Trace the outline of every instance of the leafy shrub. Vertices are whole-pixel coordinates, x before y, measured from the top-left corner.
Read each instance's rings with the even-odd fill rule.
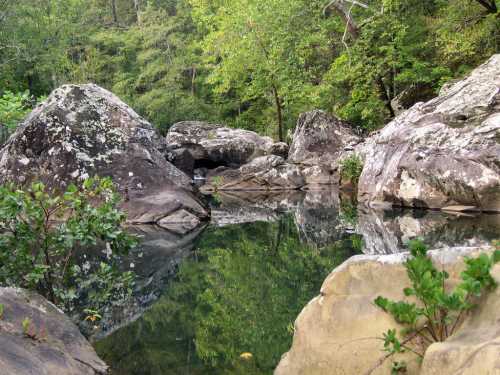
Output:
[[[423,358],[424,353],[412,348],[408,343],[413,339],[419,337],[426,345],[444,341],[457,330],[465,314],[475,306],[474,302],[486,291],[495,288],[497,284],[490,273],[491,268],[500,260],[500,249],[495,250],[492,255],[482,254],[475,258],[465,258],[466,269],[461,273],[461,281],[450,293],[446,289],[446,280],[450,277],[446,271],[438,271],[427,253],[427,248],[420,240],[414,240],[409,242],[410,257],[404,264],[412,286],[404,289],[405,296],[414,296],[420,302],[419,304],[402,301],[392,301],[380,296],[375,299],[375,304],[393,316],[396,321],[405,327],[402,333],[404,337],[403,341],[399,340],[395,329],[391,329],[383,335],[384,343],[384,349],[390,355],[410,351]],[[402,363],[398,363],[399,368]]]
[[[110,179],[91,178],[86,180],[80,188],[71,184],[63,195],[54,195],[41,183],[33,183],[30,188],[22,190],[11,184],[0,187],[0,267],[0,283],[35,290],[59,306],[68,309],[76,298],[86,297],[94,307],[98,305],[97,296],[88,291],[96,288],[102,297],[108,299],[119,290],[126,290],[118,296],[131,292],[132,274],[118,272],[113,261],[117,255],[125,253],[135,245],[136,240],[125,232],[121,225],[126,217],[117,207],[119,200]],[[103,244],[112,255],[100,264],[93,279],[91,270],[84,270],[75,264],[75,250],[98,244]]]
[[[363,170],[363,161],[359,156],[355,154],[351,154],[350,156],[342,160],[340,164],[340,174],[343,181],[350,181],[352,184],[357,185],[360,176]]]
[[[15,94],[7,90],[0,98],[0,123],[7,127],[10,131],[14,130],[19,122],[22,121],[27,114],[30,110],[29,102],[30,98],[28,91],[23,92]]]

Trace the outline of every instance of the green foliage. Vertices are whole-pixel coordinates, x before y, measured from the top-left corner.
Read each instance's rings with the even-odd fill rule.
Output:
[[[408,350],[423,357],[422,353],[412,349],[407,343],[419,335],[427,344],[444,341],[457,330],[465,313],[469,311],[475,306],[474,302],[487,291],[495,288],[497,284],[490,272],[493,266],[500,261],[500,250],[496,249],[491,255],[482,254],[475,258],[465,258],[465,269],[461,274],[461,281],[452,291],[448,292],[446,286],[446,280],[450,277],[446,271],[439,271],[434,265],[431,259],[427,254],[427,247],[419,240],[409,241],[410,256],[404,264],[412,287],[403,289],[405,296],[415,298],[419,304],[403,301],[392,301],[380,296],[373,301],[376,305],[393,316],[396,321],[405,327],[404,333],[405,341],[400,341],[397,337],[395,329],[391,329],[383,335],[384,349],[392,355]]]
[[[408,94],[408,105],[432,97],[446,81],[461,76],[500,49],[498,6],[487,9],[480,0],[429,1],[369,0],[366,7],[352,6],[350,15],[356,27],[348,28],[344,17],[324,0],[150,0],[146,1],[114,0],[116,13],[107,0],[3,0],[0,12],[0,88],[14,92],[28,91],[35,96],[45,95],[63,83],[95,82],[113,91],[165,132],[173,122],[193,119],[215,121],[283,138],[292,130],[298,113],[318,107],[337,114],[364,130],[376,129],[393,117],[395,109],[391,102],[401,94]]]
[[[224,177],[222,176],[217,176],[213,177],[211,183],[214,188],[216,192],[224,183]]]
[[[6,126],[10,132],[17,127],[18,123],[22,121],[29,111],[30,109],[28,105],[29,99],[30,99],[29,92],[26,91],[22,93],[15,94],[7,90],[0,98],[0,124]]]
[[[27,336],[28,336],[31,329],[32,323],[31,319],[25,317],[22,322],[22,330],[24,335]]]
[[[34,183],[28,188],[23,190],[11,184],[0,187],[0,215],[3,219],[0,223],[0,282],[5,285],[21,287],[36,290],[53,302],[69,310],[73,301],[79,297],[96,307],[102,299],[120,298],[129,293],[132,280],[132,274],[118,274],[113,264],[114,257],[127,252],[136,242],[121,226],[125,219],[124,213],[117,209],[119,198],[110,179],[91,178],[84,181],[81,186],[70,185],[65,193],[61,195],[52,194],[42,183]],[[75,264],[75,251],[80,248],[98,245],[106,246],[109,252],[109,258],[95,272],[89,269],[83,270]]]
[[[5,306],[2,304],[0,304],[0,320],[2,320],[4,316]]]
[[[360,177],[363,170],[363,161],[359,156],[355,154],[351,154],[350,156],[342,160],[340,164],[340,173],[342,181],[348,181],[357,186]]]

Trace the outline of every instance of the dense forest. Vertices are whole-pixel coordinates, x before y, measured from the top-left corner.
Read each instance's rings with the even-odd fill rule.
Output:
[[[500,49],[500,1],[492,0],[141,0],[0,0],[0,124],[20,120],[7,109],[29,106],[61,84],[93,82],[114,92],[164,132],[176,121],[193,119],[214,121],[252,130],[284,140],[289,137],[299,113],[314,108],[325,109],[349,121],[360,130],[368,131],[378,128],[397,113],[398,108],[434,96],[444,83],[462,75]]]

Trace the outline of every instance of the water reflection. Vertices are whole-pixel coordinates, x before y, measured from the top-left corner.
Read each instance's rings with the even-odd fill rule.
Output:
[[[139,319],[130,325],[119,330],[97,343],[96,348],[104,360],[111,364],[116,374],[219,374],[223,373],[262,374],[270,373],[291,343],[294,319],[310,298],[316,294],[327,274],[337,265],[356,252],[349,239],[318,248],[302,244],[292,215],[284,215],[274,222],[259,222],[208,228],[199,239],[192,256],[181,264],[177,274],[166,286],[164,295]],[[252,359],[241,359],[241,353],[251,353]]]
[[[341,197],[337,191],[311,191],[305,192],[256,194],[246,193],[219,194],[211,198],[212,222],[206,229],[201,228],[185,236],[144,228],[133,229],[144,235],[144,241],[140,249],[123,262],[125,268],[132,263],[140,278],[131,308],[120,310],[117,318],[108,319],[106,328],[95,339],[105,337],[96,343],[96,348],[104,360],[114,368],[114,374],[270,374],[282,355],[290,347],[294,319],[306,303],[317,294],[324,279],[331,270],[353,254],[361,252],[369,254],[392,253],[402,251],[408,239],[422,237],[430,247],[486,245],[500,235],[500,215],[458,215],[420,211],[379,211],[355,206],[348,197]]]

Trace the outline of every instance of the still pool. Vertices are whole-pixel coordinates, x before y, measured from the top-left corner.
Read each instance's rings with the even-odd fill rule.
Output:
[[[293,322],[307,302],[319,293],[323,280],[337,266],[352,255],[390,253],[404,251],[406,241],[419,236],[432,248],[456,246],[485,246],[500,235],[500,215],[477,215],[416,211],[377,211],[353,206],[349,201],[342,202],[334,192],[310,192],[306,193],[265,196],[259,195],[218,195],[212,199],[212,222],[206,226],[187,233],[174,233],[146,227],[132,229],[143,236],[142,246],[123,263],[132,266],[139,276],[134,303],[107,319],[104,329],[92,337],[97,353],[111,366],[113,375],[206,374],[271,374],[282,356],[290,347],[293,336]]]

